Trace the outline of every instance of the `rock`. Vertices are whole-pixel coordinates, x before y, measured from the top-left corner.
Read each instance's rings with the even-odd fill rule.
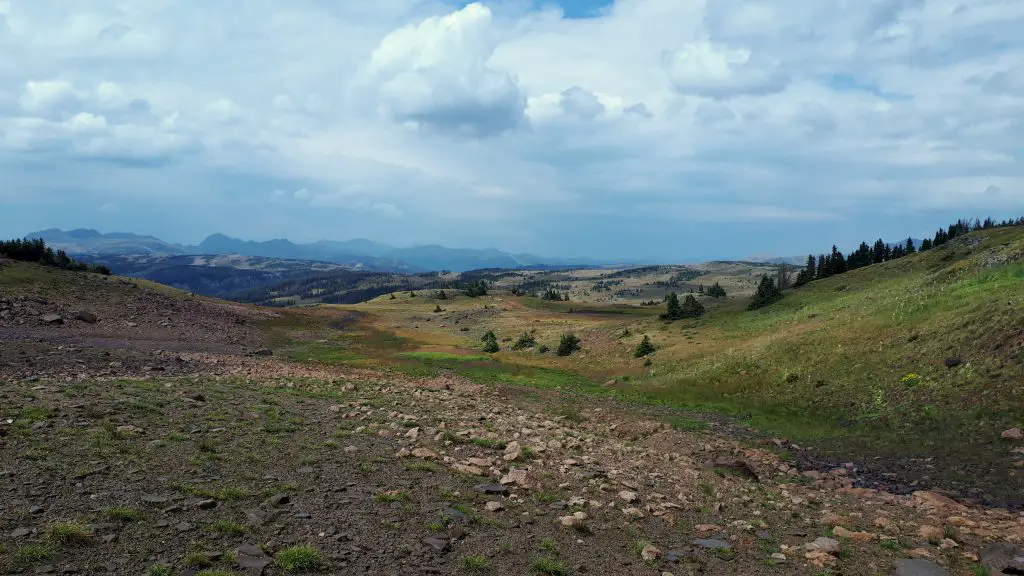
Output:
[[[637,519],[644,518],[645,514],[639,508],[632,507],[622,509],[623,514],[630,518]]]
[[[949,357],[944,360],[944,364],[946,367],[951,369],[959,366],[963,364],[963,360],[959,358]]]
[[[205,402],[205,396],[201,393],[195,392],[197,393],[189,393],[185,394],[185,398],[186,398],[195,402]]]
[[[418,447],[412,450],[412,456],[419,458],[426,459],[435,459],[439,458],[438,453],[434,451],[424,447]]]
[[[935,491],[917,491],[912,494],[911,498],[911,502],[915,507],[925,510],[941,511],[945,509],[964,510],[967,508],[945,495]]]
[[[711,524],[701,524],[694,526],[694,530],[701,532],[709,533],[721,531],[721,527]]]
[[[482,458],[468,458],[467,461],[468,464],[485,468],[490,467],[493,463],[492,459]]]
[[[218,504],[216,500],[210,499],[200,500],[197,505],[199,509],[204,510],[208,510],[216,508]]]
[[[423,540],[423,543],[428,545],[436,551],[443,552],[447,550],[450,544],[450,540],[448,537],[440,535],[436,535],[428,537]]]
[[[253,576],[258,576],[262,574],[267,566],[273,562],[271,558],[264,553],[261,549],[255,546],[247,544],[242,544],[236,551],[237,564],[239,568],[243,569]]]
[[[587,519],[587,515],[583,512],[575,512],[574,514],[560,517],[557,520],[562,526],[571,528],[582,527]]]
[[[623,490],[618,493],[618,497],[622,500],[628,503],[632,503],[637,502],[639,498],[636,492],[628,491]]]
[[[779,552],[771,554],[771,559],[776,563],[785,563],[788,559],[785,554]]]
[[[404,436],[414,441],[418,439],[420,431],[420,427],[415,427],[408,430]]]
[[[1019,547],[1009,543],[999,543],[988,547],[980,552],[979,558],[981,563],[987,568],[990,575],[995,576],[1002,574],[1024,574],[1024,548]]]
[[[661,550],[650,544],[646,544],[641,551],[641,559],[647,562],[651,562],[658,559],[661,555]]]
[[[501,484],[495,484],[479,484],[473,487],[474,492],[492,495],[508,495],[509,491],[507,487]]]
[[[949,572],[940,566],[931,561],[920,559],[898,559],[895,564],[889,576],[949,576]]]
[[[278,494],[268,498],[265,502],[266,505],[270,507],[279,507],[290,503],[290,496],[286,494]]]
[[[504,509],[504,505],[500,502],[496,501],[488,501],[485,505],[485,509],[491,512],[495,512],[500,511]]]
[[[252,356],[272,356],[274,352],[270,349],[265,348],[263,349],[259,349],[252,352]]]
[[[22,527],[23,528],[18,528],[14,530],[10,533],[10,538],[22,538],[31,535],[32,531],[31,529]]]
[[[95,324],[98,320],[97,316],[89,311],[82,310],[77,312],[74,317],[76,320],[90,324]]]
[[[522,456],[522,448],[519,442],[515,441],[511,441],[506,447],[502,456],[503,460],[511,462],[520,459]]]
[[[124,436],[135,436],[143,433],[145,431],[141,428],[133,425],[122,425],[116,427],[117,433]]]
[[[729,542],[719,539],[697,539],[693,541],[694,545],[702,548],[716,550],[722,549],[723,550],[731,550],[733,546]]]
[[[729,456],[723,456],[715,459],[712,463],[713,468],[724,468],[746,477],[757,482],[759,478],[756,472],[750,464],[745,460]]]
[[[141,501],[146,504],[150,504],[154,505],[163,504],[170,500],[168,497],[160,495],[152,494],[142,494]]]
[[[940,541],[943,537],[944,533],[942,529],[931,525],[921,525],[918,529],[918,535],[927,541],[934,542]]]
[[[813,549],[806,552],[804,556],[812,565],[819,567],[831,566],[837,563],[837,561],[835,557],[821,550]]]
[[[1014,427],[1016,428],[1011,428],[1002,432],[1001,435],[1002,438],[1008,440],[1019,440],[1024,439],[1024,431],[1020,428]]]
[[[533,477],[528,470],[512,468],[500,481],[501,484],[513,484],[522,488],[532,488],[538,485],[537,481]]]
[[[819,550],[828,554],[836,554],[840,549],[840,543],[835,539],[824,537],[820,537],[806,546],[808,550]]]
[[[57,325],[65,323],[63,317],[58,314],[46,314],[41,317],[41,321],[46,324],[51,325]]]
[[[855,531],[851,531],[841,526],[838,526],[833,529],[833,534],[838,537],[851,539],[857,541],[870,541],[876,538],[875,534],[869,532]]]
[[[455,463],[452,467],[455,470],[463,474],[474,476],[484,476],[484,471],[480,467],[469,465]]]

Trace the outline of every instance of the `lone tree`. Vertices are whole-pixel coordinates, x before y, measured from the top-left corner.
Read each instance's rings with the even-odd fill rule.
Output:
[[[574,352],[580,350],[580,339],[572,333],[566,333],[561,336],[559,346],[556,352],[557,356],[569,356]]]
[[[682,311],[677,294],[674,292],[670,292],[666,297],[666,303],[667,307],[665,312],[660,317],[666,320],[674,320],[682,318]]]
[[[784,298],[782,292],[776,287],[774,279],[764,274],[761,279],[759,285],[748,306],[748,310],[755,310],[767,306]]]
[[[492,331],[488,331],[488,333],[484,335],[483,342],[484,342],[483,351],[487,353],[495,353],[500,351],[500,347],[494,334]]]
[[[634,351],[634,357],[638,358],[646,356],[656,351],[655,346],[651,342],[648,336],[644,335],[642,340],[636,347]]]
[[[721,286],[719,282],[715,282],[712,286],[704,291],[707,295],[713,298],[722,298],[727,296],[725,289]]]
[[[441,308],[440,305],[435,305],[435,309],[432,311],[435,313],[440,313],[444,311],[445,310]]]
[[[436,299],[443,300],[445,300],[449,298],[443,289],[441,290],[440,290],[436,297]]]
[[[704,306],[691,294],[687,294],[681,306],[681,318],[697,318],[703,315],[705,311]]]

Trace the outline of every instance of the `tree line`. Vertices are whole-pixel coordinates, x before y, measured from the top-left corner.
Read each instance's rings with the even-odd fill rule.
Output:
[[[13,260],[31,262],[72,271],[85,271],[108,275],[112,273],[106,265],[92,265],[75,260],[67,255],[64,250],[54,250],[46,244],[43,239],[16,239],[7,241],[0,241],[0,255]]]
[[[795,283],[796,288],[812,281],[826,278],[869,265],[895,260],[920,251],[927,251],[942,245],[959,236],[974,231],[1004,227],[1024,225],[1024,217],[998,222],[991,218],[980,220],[961,219],[945,228],[939,228],[933,237],[923,239],[918,247],[909,236],[903,243],[890,244],[878,239],[871,245],[863,241],[856,250],[845,256],[834,244],[829,253],[808,256],[805,266],[797,275]]]

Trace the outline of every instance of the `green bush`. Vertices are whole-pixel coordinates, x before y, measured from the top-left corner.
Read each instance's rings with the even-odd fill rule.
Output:
[[[572,333],[566,333],[561,336],[560,342],[556,354],[559,356],[570,356],[572,353],[581,349],[580,344],[580,339]]]
[[[535,337],[531,334],[527,333],[523,333],[516,341],[513,346],[513,350],[520,350],[530,348],[536,346],[536,342]]]
[[[638,358],[647,356],[657,350],[647,335],[644,335],[642,340],[636,347],[634,351],[634,357]]]

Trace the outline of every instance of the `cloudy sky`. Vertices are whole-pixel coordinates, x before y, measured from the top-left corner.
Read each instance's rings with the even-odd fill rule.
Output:
[[[402,245],[428,243],[540,253],[673,260],[805,253],[835,242],[846,247],[862,238],[919,236],[958,216],[1024,216],[1024,0],[563,0],[561,4],[515,0],[476,3],[428,0],[0,0],[0,234],[11,237],[50,226],[150,233],[170,241],[196,242],[214,231],[252,239],[284,237],[299,241],[362,237]]]

